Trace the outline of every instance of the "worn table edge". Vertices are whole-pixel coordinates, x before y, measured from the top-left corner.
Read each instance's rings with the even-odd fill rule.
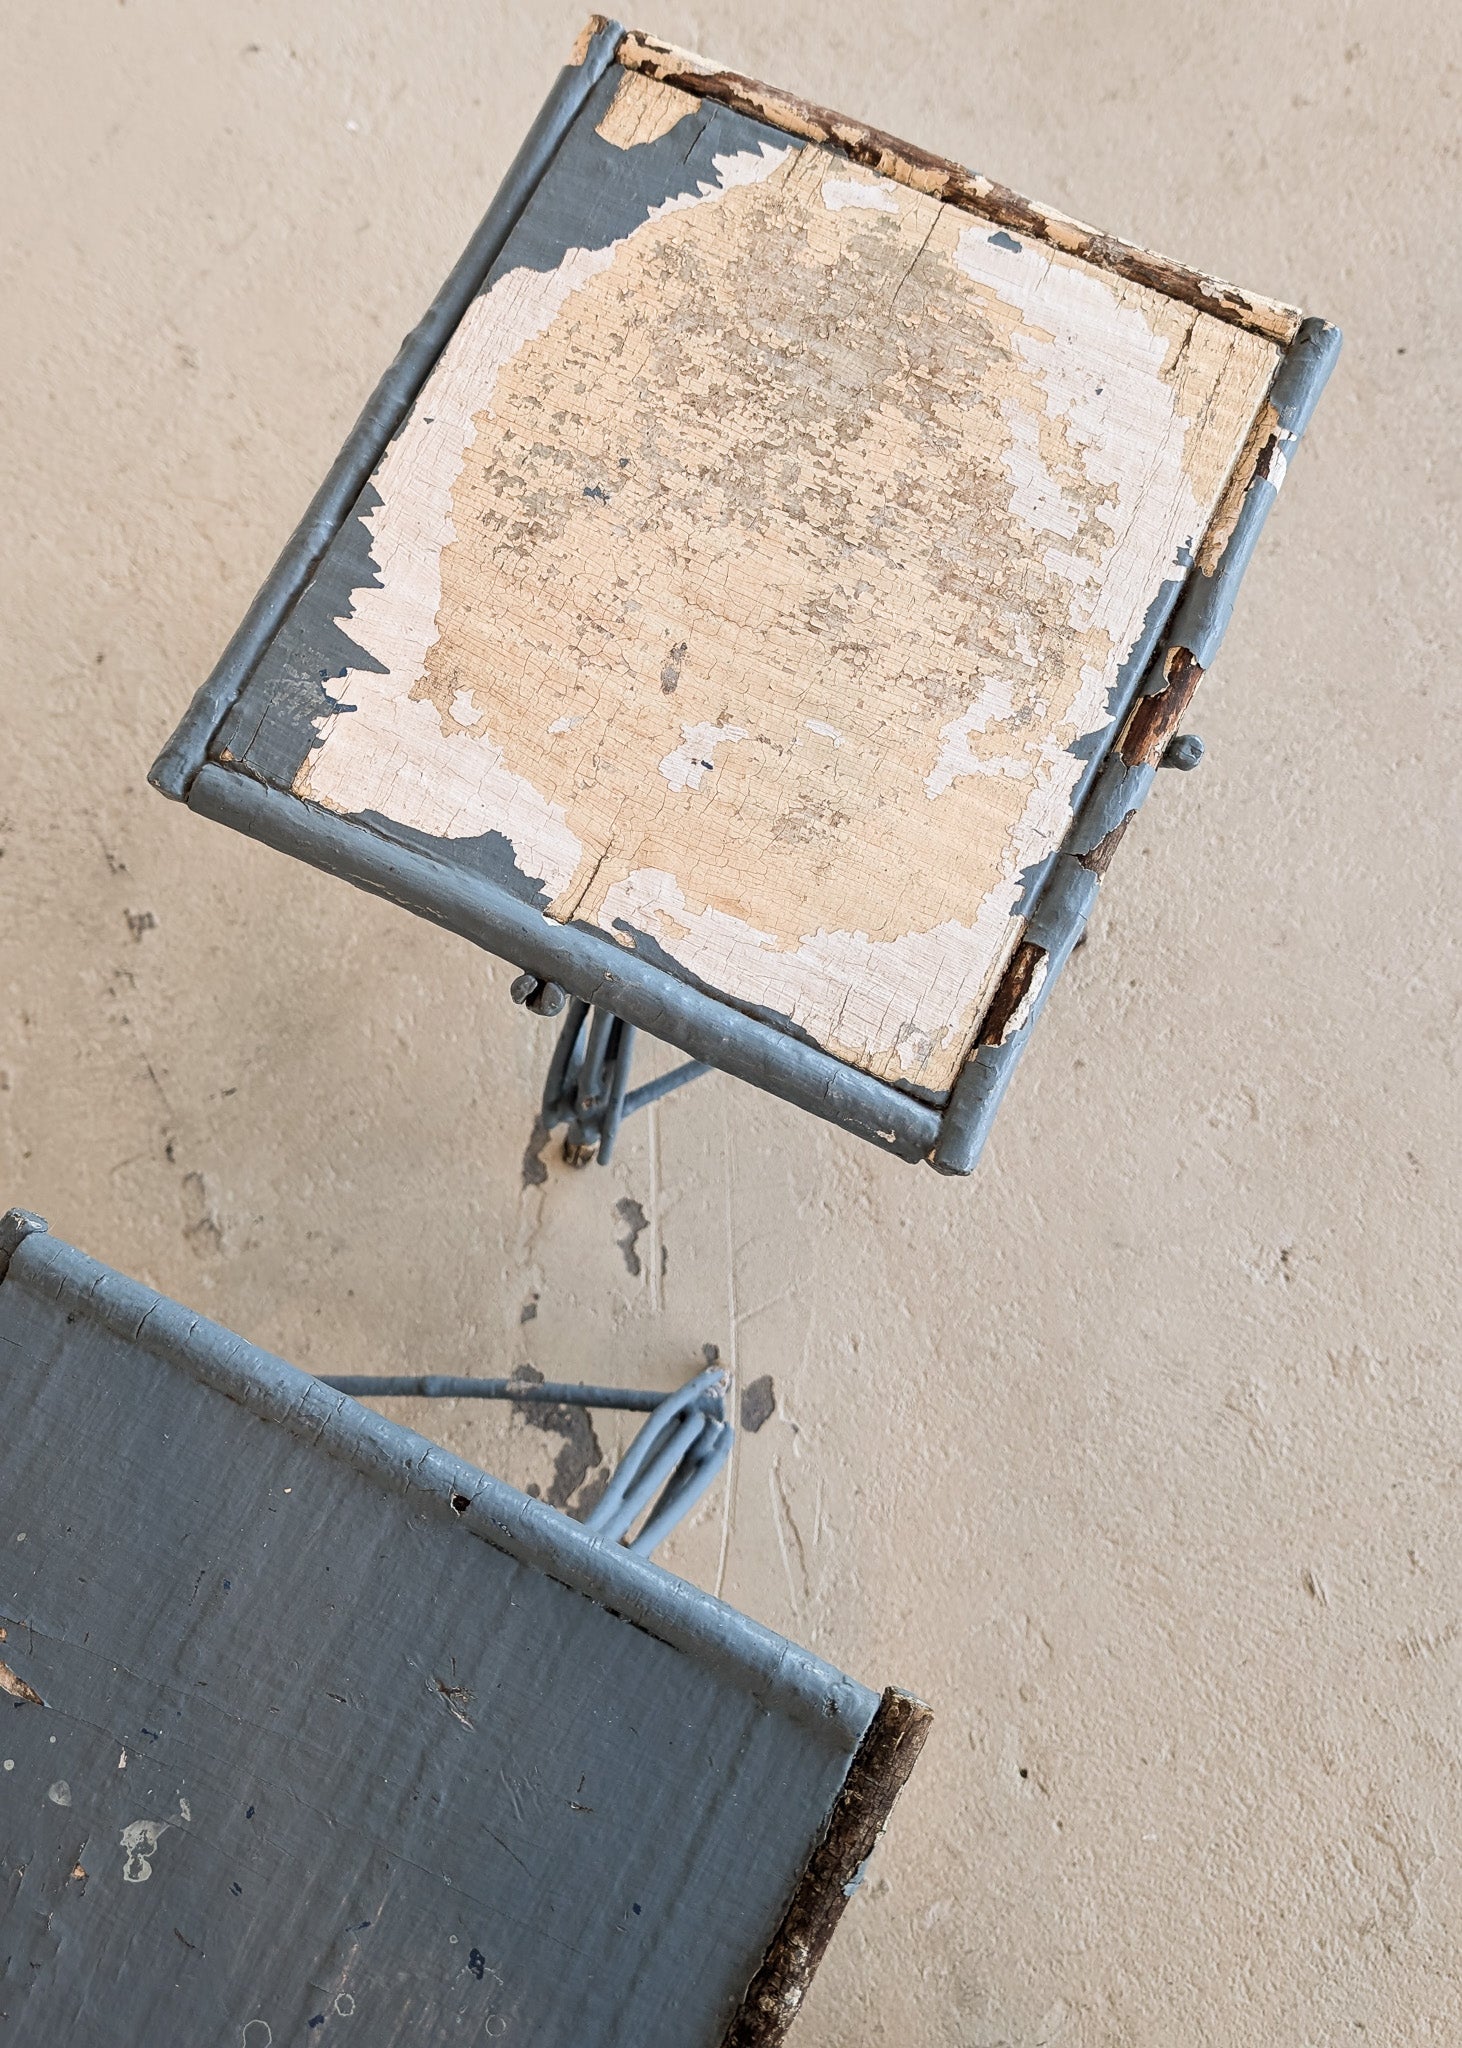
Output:
[[[434,921],[587,1003],[609,1009],[657,1038],[847,1130],[910,1162],[926,1158],[939,1135],[939,1110],[643,960],[609,936],[583,926],[559,924],[486,878],[389,839],[369,825],[268,786],[236,768],[209,761],[194,779],[188,800],[192,810]]]
[[[1058,210],[1028,199],[1005,185],[842,114],[724,68],[696,54],[633,30],[624,32],[614,54],[620,66],[728,106],[812,142],[835,147],[885,177],[986,218],[1201,311],[1287,346],[1299,330],[1301,310],[1244,290],[1080,222]],[[589,29],[600,34],[611,25],[596,15]]]
[[[0,1219],[0,1245],[9,1245],[0,1291],[21,1290],[90,1320],[162,1360],[268,1423],[285,1429],[420,1509],[432,1509],[453,1525],[707,1666],[754,1697],[761,1706],[819,1734],[832,1750],[852,1754],[875,1715],[879,1697],[857,1681],[656,1564],[586,1531],[575,1522],[268,1352],[50,1235],[42,1219],[12,1210]]]
[[[933,1719],[930,1707],[913,1696],[892,1688],[886,1690],[851,1764],[820,1841],[808,1861],[776,1933],[723,2040],[722,2048],[776,2048],[785,2038],[897,1798],[918,1760]]]
[[[1317,318],[1307,318],[1279,362],[1260,416],[1266,431],[1252,443],[1229,533],[1211,566],[1191,568],[1133,703],[1102,755],[1100,767],[1038,894],[1023,934],[952,1088],[931,1162],[942,1173],[963,1176],[973,1172],[1030,1033],[1091,916],[1100,882],[1122,837],[1152,788],[1157,769],[1202,676],[1218,653],[1242,579],[1296,448],[1308,425],[1341,349],[1340,329]]]

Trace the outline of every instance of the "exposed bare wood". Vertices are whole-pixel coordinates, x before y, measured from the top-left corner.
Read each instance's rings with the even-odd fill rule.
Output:
[[[39,1694],[7,1664],[0,1662],[0,1692],[18,1702],[44,1706],[44,1702]]]
[[[1163,690],[1137,700],[1120,741],[1121,756],[1129,765],[1158,764],[1192,700],[1204,671],[1186,649],[1176,648],[1168,654],[1165,671],[1167,680]]]
[[[1275,443],[1278,415],[1272,403],[1266,400],[1256,416],[1195,559],[1195,567],[1201,575],[1212,575],[1234,531],[1249,485],[1253,480],[1265,451]]]
[[[749,146],[608,247],[569,249],[557,270],[509,270],[473,305],[373,481],[383,503],[371,520],[379,580],[352,592],[348,632],[371,660],[327,685],[351,711],[330,721],[294,788],[341,811],[372,811],[443,838],[499,833],[551,898],[549,911],[655,947],[708,986],[791,1020],[836,1055],[877,1075],[941,1089],[954,1078],[1019,935],[1022,874],[1060,843],[1088,737],[1105,727],[1110,688],[1153,600],[1207,528],[1278,360],[1274,343],[854,163],[833,148]],[[675,85],[630,73],[599,129],[631,155],[699,106]]]
[[[900,1790],[907,1781],[927,1737],[932,1719],[931,1709],[912,1696],[890,1689],[886,1693],[855,1757],[823,1838],[793,1895],[783,1922],[724,2040],[723,2048],[776,2048],[785,2037]]]
[[[578,66],[583,64],[595,36],[610,25],[608,18],[598,14],[590,16],[576,40],[571,52],[569,61],[571,65]]]
[[[1047,955],[1045,949],[1031,941],[1023,940],[1015,950],[982,1021],[979,1036],[981,1044],[998,1045],[1019,1026],[1023,1013],[1038,993],[1046,972]]]
[[[674,87],[664,84],[647,92],[637,75],[630,74],[624,78],[608,111],[597,125],[597,134],[621,148],[628,149],[653,141],[676,125],[696,103]]]
[[[1083,854],[1077,856],[1083,866],[1100,877],[1105,875],[1117,848],[1136,814],[1134,810],[1129,810],[1118,822],[1105,833]]]
[[[1058,210],[1030,200],[1002,184],[843,115],[718,66],[701,57],[638,32],[628,32],[617,49],[619,64],[757,116],[809,141],[834,145],[881,175],[970,210],[1196,308],[1287,345],[1297,331],[1302,314],[1296,309],[1238,288],[1072,219]]]

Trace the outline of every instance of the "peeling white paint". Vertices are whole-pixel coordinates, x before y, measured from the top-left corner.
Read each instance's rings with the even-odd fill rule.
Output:
[[[899,213],[900,205],[896,187],[884,181],[874,184],[852,179],[828,178],[821,183],[821,197],[828,210],[864,209],[893,214]]]
[[[970,227],[960,234],[954,258],[966,275],[1021,315],[1012,346],[1045,393],[1045,414],[1027,413],[1006,398],[1001,412],[1012,438],[1003,460],[1013,488],[1012,511],[1035,531],[1087,545],[1046,549],[1042,566],[1070,584],[1069,621],[1078,631],[1105,633],[1112,653],[1106,661],[1086,660],[1065,720],[1066,744],[1057,747],[1048,736],[1033,752],[1031,792],[1010,842],[1001,880],[982,906],[982,915],[1002,904],[1013,913],[1023,869],[1045,857],[1065,826],[1083,763],[1070,752],[1070,741],[1102,727],[1117,663],[1137,637],[1151,593],[1154,563],[1163,576],[1175,575],[1200,523],[1200,509],[1182,460],[1188,426],[1164,373],[1170,344],[1108,279],[1035,243],[1011,248]],[[1069,457],[1106,494],[1096,516],[1108,535],[1094,551],[1085,509],[1065,491],[1042,453],[1042,435],[1059,425]],[[961,773],[1016,773],[1014,756],[977,762],[958,720],[942,731],[940,754],[925,789],[935,796]]]
[[[316,756],[297,788],[315,800],[349,811],[374,810],[422,831],[446,838],[470,837],[496,831],[510,839],[521,871],[543,880],[552,894],[567,886],[578,865],[583,843],[567,824],[564,806],[547,801],[527,778],[504,767],[502,749],[486,734],[444,734],[434,705],[385,690],[374,697],[370,744],[355,752],[355,719],[341,718],[332,730],[351,735],[333,751]]]
[[[1000,412],[1012,438],[1001,460],[1013,488],[1009,510],[1036,532],[1049,532],[1073,539],[1080,529],[1083,513],[1067,496],[1047,468],[1040,449],[1040,424],[1037,417],[1009,396],[1001,401]]]
[[[599,249],[571,249],[551,273],[518,268],[503,275],[467,309],[409,417],[372,478],[383,504],[367,518],[379,580],[353,590],[346,631],[387,673],[353,668],[327,685],[336,702],[353,704],[353,712],[326,720],[319,745],[296,779],[297,793],[342,811],[373,810],[433,837],[462,838],[497,830],[509,837],[520,870],[542,880],[552,896],[567,888],[584,850],[561,805],[547,802],[527,779],[507,769],[467,690],[453,698],[453,718],[474,730],[444,734],[436,706],[408,695],[424,675],[441,602],[441,553],[458,537],[451,515],[452,492],[503,367],[526,345],[546,332],[571,295],[612,264],[624,238]],[[757,149],[714,157],[715,179],[657,206],[645,223],[768,178],[793,152],[764,143]]]
[[[703,722],[692,725],[682,724],[683,744],[660,760],[657,766],[674,791],[695,790],[714,766],[714,749],[718,744],[742,741],[749,736],[744,728]]]
[[[748,922],[711,906],[692,911],[677,878],[661,869],[637,869],[607,891],[598,920],[608,929],[621,922],[656,939],[693,973],[713,986],[757,986],[761,1003],[782,1013],[828,1048],[872,1059],[897,1058],[902,1072],[919,1071],[934,1051],[964,1043],[988,999],[992,977],[1003,962],[1026,871],[1047,855],[1069,810],[1070,794],[1082,764],[1049,735],[1022,760],[1010,759],[1009,768],[1031,776],[1031,790],[1001,860],[1000,877],[977,908],[970,925],[948,919],[929,930],[881,940],[863,932],[817,930],[790,949]],[[1082,669],[1077,714],[1089,717],[1105,697],[1105,673],[1091,665]]]
[[[120,1845],[124,1853],[123,1880],[132,1883],[146,1882],[152,1874],[152,1860],[156,1854],[161,1836],[170,1829],[190,1823],[192,1816],[188,1800],[180,1797],[178,1815],[171,1821],[138,1820],[128,1824],[121,1830]]]
[[[1289,448],[1297,438],[1293,431],[1279,426],[1275,431],[1272,447],[1260,471],[1276,493],[1282,487],[1287,471],[1289,460]]]
[[[1024,666],[1034,669],[1039,668],[1039,658],[1031,641],[1028,621],[1019,614],[1010,613],[1004,616],[1004,623],[1011,632],[1016,652]],[[1032,706],[1038,716],[1044,716],[1047,709],[1043,700]]]
[[[942,795],[959,777],[970,774],[1033,774],[1035,765],[1033,758],[1004,757],[996,761],[976,757],[969,744],[971,734],[985,732],[992,721],[1002,723],[1012,717],[1014,685],[1007,677],[989,677],[974,705],[940,730],[937,762],[924,781],[925,794],[932,799]]]
[[[452,492],[466,454],[476,438],[478,415],[488,410],[499,373],[524,345],[546,333],[568,298],[613,261],[614,248],[568,250],[558,269],[548,272],[519,268],[506,273],[468,307],[403,429],[388,450],[371,481],[384,503],[366,518],[380,580],[352,592],[353,617],[345,623],[352,638],[389,669],[389,676],[372,678],[378,686],[408,687],[424,675],[426,653],[436,640],[435,620],[441,601],[440,554],[458,537],[450,513]],[[350,670],[335,693],[342,701],[354,701],[369,672]],[[362,717],[356,712],[346,724],[352,730]]]
[[[670,215],[718,198],[736,187],[760,183],[792,155],[792,147],[777,147],[764,142],[755,150],[713,156],[712,162],[717,182],[697,181],[697,192],[673,195],[649,210],[644,225],[648,226]],[[623,242],[615,242],[609,253],[621,246]]]
[[[813,719],[805,719],[804,723],[807,729],[819,736],[830,740],[835,748],[844,745],[844,736],[837,727],[824,721]]]
[[[905,1072],[923,1065],[932,1047],[949,1045],[971,1029],[990,967],[1009,929],[1007,904],[982,905],[972,927],[948,921],[928,931],[880,941],[865,933],[818,931],[803,937],[795,949],[780,948],[775,937],[715,907],[692,911],[676,878],[663,870],[639,869],[608,890],[599,920],[608,927],[618,920],[659,940],[692,972],[716,986],[741,985],[751,969],[766,1007],[785,1014],[819,1041],[874,1056],[897,1055]]]
[[[1070,620],[1075,629],[1106,631],[1119,656],[1135,639],[1150,592],[1154,563],[1166,575],[1178,573],[1182,548],[1192,544],[1201,513],[1182,461],[1189,421],[1178,412],[1176,390],[1163,374],[1170,344],[1106,277],[1037,243],[1011,248],[974,226],[961,231],[954,258],[966,275],[1022,316],[1012,344],[1047,396],[1046,421],[1060,423],[1066,443],[1088,479],[1112,494],[1099,514],[1111,537],[1095,555],[1051,548],[1043,565],[1072,583]],[[1011,508],[1035,530],[1074,539],[1086,525],[1084,508],[1067,497],[1040,453],[1041,420],[1004,401],[1001,411],[1013,438],[1004,462],[1016,494]]]

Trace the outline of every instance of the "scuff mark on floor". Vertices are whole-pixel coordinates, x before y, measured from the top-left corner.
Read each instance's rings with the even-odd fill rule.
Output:
[[[521,1186],[525,1189],[544,1185],[548,1178],[548,1169],[543,1156],[552,1135],[552,1127],[540,1117],[535,1119],[523,1155],[521,1167]]]
[[[626,1226],[625,1234],[615,1239],[624,1257],[626,1268],[632,1277],[640,1277],[643,1267],[637,1248],[639,1238],[649,1226],[649,1219],[642,1205],[632,1197],[621,1197],[614,1205],[614,1214]]]
[[[742,1392],[740,1406],[740,1423],[743,1430],[750,1434],[756,1434],[772,1416],[776,1408],[776,1395],[772,1375],[762,1375],[748,1384]]]
[[[556,1508],[581,1515],[588,1512],[607,1478],[607,1467],[588,1409],[577,1405],[531,1401],[513,1401],[513,1413],[528,1426],[561,1437],[552,1478],[545,1493],[531,1485],[525,1490]],[[531,1365],[519,1365],[511,1378],[541,1385],[545,1376]],[[595,1487],[594,1493],[574,1503],[574,1497],[589,1482]]]

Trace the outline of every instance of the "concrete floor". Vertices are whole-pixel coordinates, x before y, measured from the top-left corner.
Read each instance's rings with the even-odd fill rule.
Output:
[[[745,1385],[770,1375],[777,1406],[667,1561],[867,1680],[915,1687],[937,1706],[936,1734],[810,1998],[799,2047],[1439,2042],[1462,2039],[1462,1412],[1457,1367],[1457,512],[1460,14],[1446,0],[1196,4],[671,4],[641,25],[860,115],[1141,241],[1339,320],[1348,345],[1198,704],[1209,764],[1163,783],[1115,863],[1092,934],[1050,1008],[973,1184],[907,1168],[719,1077],[631,1126],[614,1168],[521,1185],[521,1151],[551,1032],[508,1005],[509,974],[448,935],[167,806],[144,770],[239,616],[378,372],[463,242],[579,27],[578,4],[75,0],[8,22],[3,115],[6,417],[0,826],[0,1189],[81,1245],[313,1369],[538,1370],[670,1386],[714,1343]],[[572,1484],[586,1448],[459,1408],[430,1417],[451,1444],[525,1484]]]

